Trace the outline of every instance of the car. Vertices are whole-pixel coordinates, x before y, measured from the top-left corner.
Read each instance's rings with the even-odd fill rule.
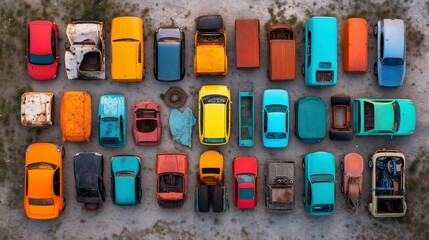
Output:
[[[159,104],[152,102],[138,102],[134,107],[134,117],[132,131],[134,142],[135,145],[142,146],[148,146],[159,145],[161,141],[162,131],[162,126],[161,119],[160,108]]]
[[[258,186],[257,182],[258,174],[258,166],[257,159],[251,156],[238,156],[233,161],[233,167],[234,189],[234,196],[233,196],[235,207],[242,209],[248,209],[255,208],[257,204],[258,196]]]
[[[262,103],[262,138],[263,146],[269,148],[284,148],[288,146],[289,138],[289,96],[287,91],[282,89],[268,89],[263,92]]]
[[[384,87],[398,87],[402,85],[405,79],[406,69],[406,29],[404,21],[400,19],[384,19],[377,22],[373,29],[373,33],[377,40],[377,60],[374,66],[374,73],[377,79],[377,85]]]
[[[54,122],[54,93],[50,92],[25,92],[21,97],[21,121],[22,125],[31,128],[47,128],[53,126]]]
[[[414,102],[409,99],[399,99],[377,98],[356,98],[353,102],[353,131],[355,135],[360,136],[380,135],[381,136],[400,136],[413,134],[416,126],[416,108]]]
[[[406,163],[405,155],[397,150],[384,150],[378,150],[373,153],[368,161],[368,166],[371,170],[372,179],[371,190],[371,200],[368,205],[368,210],[372,216],[385,218],[386,217],[404,217],[407,211],[406,197],[405,199],[406,192],[405,185],[406,181],[405,177],[406,169],[405,167]]]
[[[91,97],[89,93],[84,91],[64,91],[61,101],[60,116],[60,126],[62,134],[62,141],[73,141],[77,142],[84,141],[88,141],[89,143],[91,133],[92,113],[91,101]]]
[[[106,79],[105,66],[105,36],[104,21],[98,20],[73,19],[67,26],[66,32],[68,41],[65,45],[66,50],[65,53],[65,66],[68,79]]]
[[[236,57],[236,68],[259,68],[260,64],[260,24],[259,19],[235,19],[235,29],[236,37],[235,35]]]
[[[98,117],[98,139],[101,146],[108,147],[122,147],[126,145],[126,101],[124,96],[119,94],[107,94],[101,96],[99,100]]]
[[[363,184],[363,171],[364,161],[361,155],[354,153],[348,153],[343,159],[340,164],[340,168],[342,175],[341,191],[347,198],[347,207],[351,214],[355,214],[357,212],[360,198],[362,194]]]
[[[58,27],[55,22],[43,20],[36,20],[28,23],[27,28],[27,49],[26,58],[28,74],[33,80],[50,80],[56,77],[59,63],[58,38],[59,38],[58,31]]]
[[[266,166],[264,175],[265,181],[265,205],[269,211],[276,212],[282,212],[289,211],[293,210],[295,203],[295,190],[294,186],[295,176],[295,163],[292,161],[274,160],[270,160],[266,162]]]
[[[185,200],[187,196],[188,168],[188,156],[184,153],[159,153],[156,158],[156,195],[159,206],[163,208],[177,208],[183,206]]]
[[[305,209],[310,215],[317,216],[325,216],[333,214],[335,210],[335,190],[336,178],[335,159],[333,153],[323,152],[314,152],[305,155],[302,166],[304,171],[304,193],[303,200]]]
[[[111,196],[113,204],[122,205],[135,205],[140,203],[142,198],[141,167],[141,162],[139,157],[131,155],[120,155],[112,157],[111,162]]]
[[[296,52],[295,33],[293,28],[290,24],[280,23],[270,25],[267,30],[268,40],[268,75],[269,80],[274,81],[294,80],[296,73]]]
[[[111,77],[113,81],[120,82],[139,82],[143,80],[144,76],[144,58],[143,19],[136,17],[126,16],[128,17],[117,17],[112,20],[111,35]]]
[[[25,213],[28,218],[33,219],[45,220],[57,218],[64,210],[66,205],[66,201],[63,195],[63,164],[62,162],[65,154],[65,150],[61,145],[41,142],[42,143],[34,143],[27,147],[26,152],[25,159],[24,174],[25,178],[24,183],[24,201],[23,201]]]
[[[197,77],[203,75],[215,75],[226,76],[228,72],[227,42],[227,37],[226,32],[223,28],[223,18],[219,15],[205,15],[197,18],[196,22],[197,24],[197,30],[194,37],[195,52],[194,59],[194,75]]]
[[[298,99],[295,103],[295,134],[298,139],[306,143],[314,143],[322,141],[326,137],[327,126],[326,128],[327,122],[326,105],[324,101],[320,97],[314,96],[306,96]]]
[[[344,24],[343,33],[343,71],[351,73],[366,73],[368,69],[368,28],[367,21],[362,18],[348,18]]]
[[[343,94],[338,94],[331,97],[332,120],[332,124],[329,130],[329,136],[331,140],[349,141],[353,139],[353,131],[350,123],[351,115],[350,96]]]
[[[104,166],[104,162],[103,155],[99,153],[95,152],[80,152],[75,154],[73,163],[74,165],[74,171],[76,194],[76,198],[77,202],[85,204],[85,209],[89,211],[94,211],[101,207],[105,200],[106,196],[106,191],[103,178]]]
[[[312,17],[306,22],[303,34],[304,63],[302,65],[301,71],[304,77],[305,85],[311,87],[320,87],[335,86],[337,83],[338,67],[337,44],[337,20],[335,17],[317,16]]]
[[[160,28],[155,32],[154,39],[154,66],[153,70],[156,79],[160,81],[178,81],[184,78],[185,70],[185,36],[183,30],[176,28]]]
[[[202,144],[207,145],[223,145],[228,143],[230,137],[231,119],[231,107],[232,103],[230,93],[230,91],[226,85],[203,85],[199,91],[198,102],[198,121],[199,139]]]

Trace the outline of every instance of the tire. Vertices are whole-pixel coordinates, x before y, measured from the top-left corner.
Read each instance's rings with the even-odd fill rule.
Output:
[[[305,68],[303,63],[301,66],[301,73],[304,78],[305,76]]]
[[[340,162],[340,169],[343,174],[344,172],[344,163],[342,162]]]
[[[378,79],[378,67],[377,63],[374,63],[374,74]]]
[[[368,165],[369,169],[372,169],[373,167],[373,163],[372,159],[369,159],[368,161]]]
[[[213,212],[218,213],[223,212],[223,204],[224,206],[223,199],[223,190],[221,186],[214,186],[213,193]]]
[[[302,162],[302,168],[304,172],[305,169],[305,161],[303,157]]]
[[[198,189],[198,208],[199,212],[208,212],[210,207],[209,194],[207,185],[200,185]]]
[[[64,159],[65,157],[65,149],[63,146],[62,149],[61,158]]]
[[[305,34],[306,32],[305,27],[302,32],[301,40],[303,44],[304,42],[305,44]]]
[[[66,200],[63,196],[63,204],[62,211],[64,211],[66,207]]]
[[[186,102],[187,100],[187,96],[185,92],[182,88],[178,87],[172,87],[168,89],[164,96],[164,101],[166,105],[170,108],[179,108],[183,106]]]
[[[331,105],[350,105],[351,98],[350,97],[350,96],[342,94],[338,94],[340,95],[335,95],[331,97]]]
[[[351,129],[350,128],[343,130],[335,129],[331,128],[329,131],[329,136],[331,140],[344,141],[348,141],[352,140],[354,135]]]
[[[341,183],[341,190],[340,188],[342,194],[343,192],[344,194],[344,185],[345,184]]]
[[[105,201],[106,197],[106,190],[104,185],[103,183],[102,190],[102,197],[103,203]]]
[[[85,203],[85,209],[88,211],[96,211],[98,209],[99,205],[96,203]]]
[[[71,46],[69,42],[67,40],[64,44],[64,46],[65,50],[69,50]]]
[[[196,22],[197,24],[197,30],[199,31],[206,32],[210,32],[219,30],[223,28],[223,18],[220,16],[222,15],[205,15],[197,18]]]
[[[376,38],[378,34],[378,25],[376,25],[378,24],[374,25],[373,30],[373,34]]]

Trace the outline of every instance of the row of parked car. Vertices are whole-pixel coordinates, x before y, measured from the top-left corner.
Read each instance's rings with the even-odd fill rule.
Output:
[[[343,95],[336,95],[331,98],[332,114],[332,124],[328,135],[333,140],[351,140],[354,134],[359,136],[378,135],[394,136],[399,135],[409,135],[414,133],[416,124],[416,109],[413,101],[408,99],[391,99],[359,98],[353,99],[353,116],[351,116],[351,100],[349,96]],[[223,145],[229,142],[231,131],[232,102],[230,92],[226,85],[203,85],[199,92],[198,103],[198,130],[200,142],[205,145]],[[290,108],[288,91],[282,89],[268,89],[263,92],[261,121],[263,146],[269,148],[284,148],[288,146],[290,130]],[[60,113],[60,124],[63,141],[89,141],[91,132],[92,116],[91,98],[89,92],[77,91],[65,91],[62,98]],[[99,143],[105,147],[122,147],[126,145],[127,124],[126,101],[124,96],[119,94],[107,94],[101,96],[99,100],[97,122]],[[325,137],[327,132],[327,123],[326,104],[320,97],[312,96],[306,96],[298,99],[295,103],[295,134],[300,141],[309,143],[322,141]],[[161,117],[159,104],[152,102],[138,102],[133,109],[133,119],[132,132],[135,145],[146,146],[160,144],[162,129]],[[22,95],[21,108],[21,121],[24,126],[31,127],[48,127],[53,125],[54,94],[49,92],[27,92]],[[249,147],[253,146],[254,126],[254,104],[253,100],[249,102],[251,111],[239,115],[239,135],[242,136],[243,128],[242,122],[244,117],[249,125],[244,127],[247,132],[252,143]],[[244,104],[240,103],[239,112],[244,109]],[[353,118],[353,129],[349,124]]]
[[[27,217],[34,219],[55,219],[64,211],[66,204],[63,191],[63,167],[62,162],[66,151],[61,145],[49,143],[34,143],[27,148],[25,162],[24,209]],[[406,213],[405,190],[405,156],[397,151],[380,150],[375,152],[367,163],[372,170],[372,200],[368,207],[371,214],[376,217],[393,217],[402,216]],[[304,176],[304,186],[303,201],[305,210],[310,214],[316,216],[332,215],[335,210],[336,169],[334,154],[326,152],[315,152],[304,155],[302,165]],[[229,209],[228,196],[223,174],[224,160],[222,154],[211,149],[201,154],[199,165],[197,188],[195,194],[195,212],[208,212],[211,204],[213,212],[223,212]],[[188,172],[188,159],[185,153],[159,153],[156,158],[156,197],[160,206],[166,208],[174,208],[182,206],[187,196]],[[74,173],[77,201],[85,204],[85,209],[92,211],[98,209],[106,199],[106,191],[103,178],[104,166],[103,154],[95,152],[81,152],[74,155]],[[110,195],[115,205],[135,205],[141,202],[142,188],[141,158],[133,155],[119,155],[111,158]],[[267,161],[264,174],[265,182],[265,205],[270,211],[280,212],[293,210],[295,203],[295,163],[291,161],[277,161]],[[258,200],[258,166],[257,159],[251,156],[240,156],[233,159],[233,200],[236,207],[242,209],[255,208]],[[358,153],[350,153],[345,156],[340,165],[342,175],[341,190],[347,197],[347,205],[352,213],[356,213],[363,183],[363,159]]]
[[[307,86],[335,86],[337,81],[337,18],[317,16],[311,18],[306,22],[302,37],[304,48],[304,64],[300,67]],[[69,79],[106,79],[105,66],[105,50],[106,52],[104,22],[97,20],[72,20],[66,28],[67,39],[65,55],[65,67]],[[112,20],[111,37],[111,77],[113,81],[128,82],[142,81],[144,77],[144,56],[143,19],[136,17],[117,17]],[[402,85],[405,78],[406,54],[405,25],[402,19],[382,19],[374,26],[373,33],[377,38],[377,61],[374,66],[374,73],[378,78],[378,86],[397,87]],[[223,18],[219,15],[199,16],[196,21],[197,29],[194,39],[195,50],[194,59],[194,76],[209,75],[226,76],[228,72],[227,35],[223,28]],[[30,78],[37,80],[48,80],[56,77],[58,65],[58,27],[54,22],[39,20],[28,23],[28,36],[27,65]],[[178,28],[159,28],[154,34],[154,66],[153,71],[156,79],[162,81],[177,81],[183,79],[185,72],[185,41],[184,32]],[[267,30],[268,44],[268,78],[273,81],[294,80],[296,76],[296,33],[290,24],[272,24]],[[368,72],[368,28],[366,20],[361,18],[350,18],[344,23],[343,38],[343,71],[348,72]],[[235,24],[236,36],[236,68],[260,68],[260,25],[258,19],[236,19]]]

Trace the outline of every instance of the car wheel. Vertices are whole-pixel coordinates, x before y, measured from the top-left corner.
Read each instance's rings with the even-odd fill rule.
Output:
[[[378,34],[378,25],[376,25],[378,24],[374,25],[373,30],[373,34],[376,38]]]
[[[331,97],[331,105],[349,105],[351,100],[350,96],[342,94],[338,94],[340,95],[335,95]]]
[[[345,184],[341,183],[341,190],[340,188],[342,194],[343,192],[344,194],[344,185]]]
[[[187,96],[185,92],[182,88],[178,87],[172,87],[168,89],[164,96],[164,101],[166,105],[170,108],[179,108],[183,106],[186,102],[187,100]]]
[[[303,195],[303,202],[304,206],[306,201],[305,200],[305,195]]]
[[[223,18],[219,15],[204,15],[206,16],[201,16],[197,18],[196,22],[198,31],[216,31],[223,28]]]
[[[304,78],[305,76],[305,68],[303,63],[301,66],[301,73]]]
[[[223,207],[224,203],[223,202],[223,190],[221,186],[214,186],[213,193],[213,212],[218,213],[222,212],[223,211]]]
[[[62,211],[64,211],[66,207],[66,200],[63,196],[63,204]]]
[[[302,169],[305,170],[305,160],[303,157],[302,162]]]
[[[98,208],[98,204],[96,203],[85,203],[85,209],[88,211],[96,211]]]
[[[378,79],[378,66],[376,62],[374,65],[374,74]]]
[[[332,140],[347,141],[352,140],[354,135],[351,129],[350,128],[342,130],[331,128],[329,131],[329,138]]]
[[[301,40],[304,44],[305,40],[305,34],[306,32],[305,27],[302,32]]]
[[[344,172],[344,163],[342,162],[340,162],[340,168],[341,172]]]
[[[198,189],[198,208],[199,212],[208,212],[209,210],[210,205],[209,198],[208,186],[206,185],[200,185]]]
[[[62,147],[62,151],[61,156],[63,160],[65,156],[65,149],[66,148]]]
[[[369,159],[368,164],[368,166],[371,170],[373,167],[373,163],[372,159]]]

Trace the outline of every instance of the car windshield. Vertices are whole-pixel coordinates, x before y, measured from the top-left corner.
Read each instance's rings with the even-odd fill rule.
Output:
[[[218,95],[209,95],[202,97],[202,99],[203,103],[207,104],[214,103],[221,104],[225,104],[227,102],[228,98],[226,96]]]
[[[49,65],[54,63],[54,56],[52,54],[42,55],[30,54],[29,58],[29,62],[32,64],[41,65]]]
[[[333,204],[315,204],[313,207],[313,212],[332,212],[334,207],[333,208]]]
[[[29,200],[29,204],[32,205],[53,205],[54,203],[53,199],[52,198],[38,199],[34,198],[30,198]]]
[[[255,183],[255,175],[251,174],[241,174],[237,175],[238,184],[239,183],[253,183],[251,184]]]
[[[384,58],[383,60],[383,64],[386,65],[394,66],[397,65],[402,65],[404,63],[404,59],[402,58]]]
[[[104,137],[106,138],[101,138],[100,141],[102,144],[117,144],[119,143],[119,139],[116,137]]]
[[[131,171],[118,171],[120,172],[116,172],[115,175],[117,177],[125,176],[125,177],[129,176],[127,177],[133,177],[135,176],[135,172]]]
[[[226,142],[226,139],[224,138],[204,138],[203,141],[205,143],[222,143]]]
[[[255,198],[255,192],[253,188],[240,188],[239,191],[239,199],[247,200],[251,200]]]
[[[394,101],[392,104],[394,112],[394,123],[393,128],[393,132],[397,132],[399,128],[400,122],[400,109],[399,105],[397,101]]]
[[[268,113],[274,112],[278,112],[285,113],[287,112],[287,107],[283,105],[267,105],[265,108]]]
[[[266,138],[271,139],[281,139],[286,138],[286,133],[284,132],[268,132],[266,136]]]
[[[174,38],[163,38],[158,40],[160,42],[180,42],[180,39]]]
[[[202,171],[203,174],[219,174],[220,172],[220,168],[203,168]]]
[[[138,41],[137,39],[127,38],[121,38],[119,39],[114,39],[113,42],[138,42]]]
[[[28,170],[42,169],[47,170],[54,170],[58,167],[56,165],[44,162],[36,162],[38,163],[33,163],[27,166]]]
[[[118,117],[104,117],[103,116],[102,121],[107,122],[114,122],[118,121]]]
[[[89,189],[85,188],[81,188],[79,189],[78,190],[78,196],[83,197],[99,197],[99,193],[97,189]]]
[[[334,182],[334,178],[333,175],[329,174],[314,174],[316,175],[311,175],[310,180],[312,180],[310,181],[314,183],[325,182]]]

